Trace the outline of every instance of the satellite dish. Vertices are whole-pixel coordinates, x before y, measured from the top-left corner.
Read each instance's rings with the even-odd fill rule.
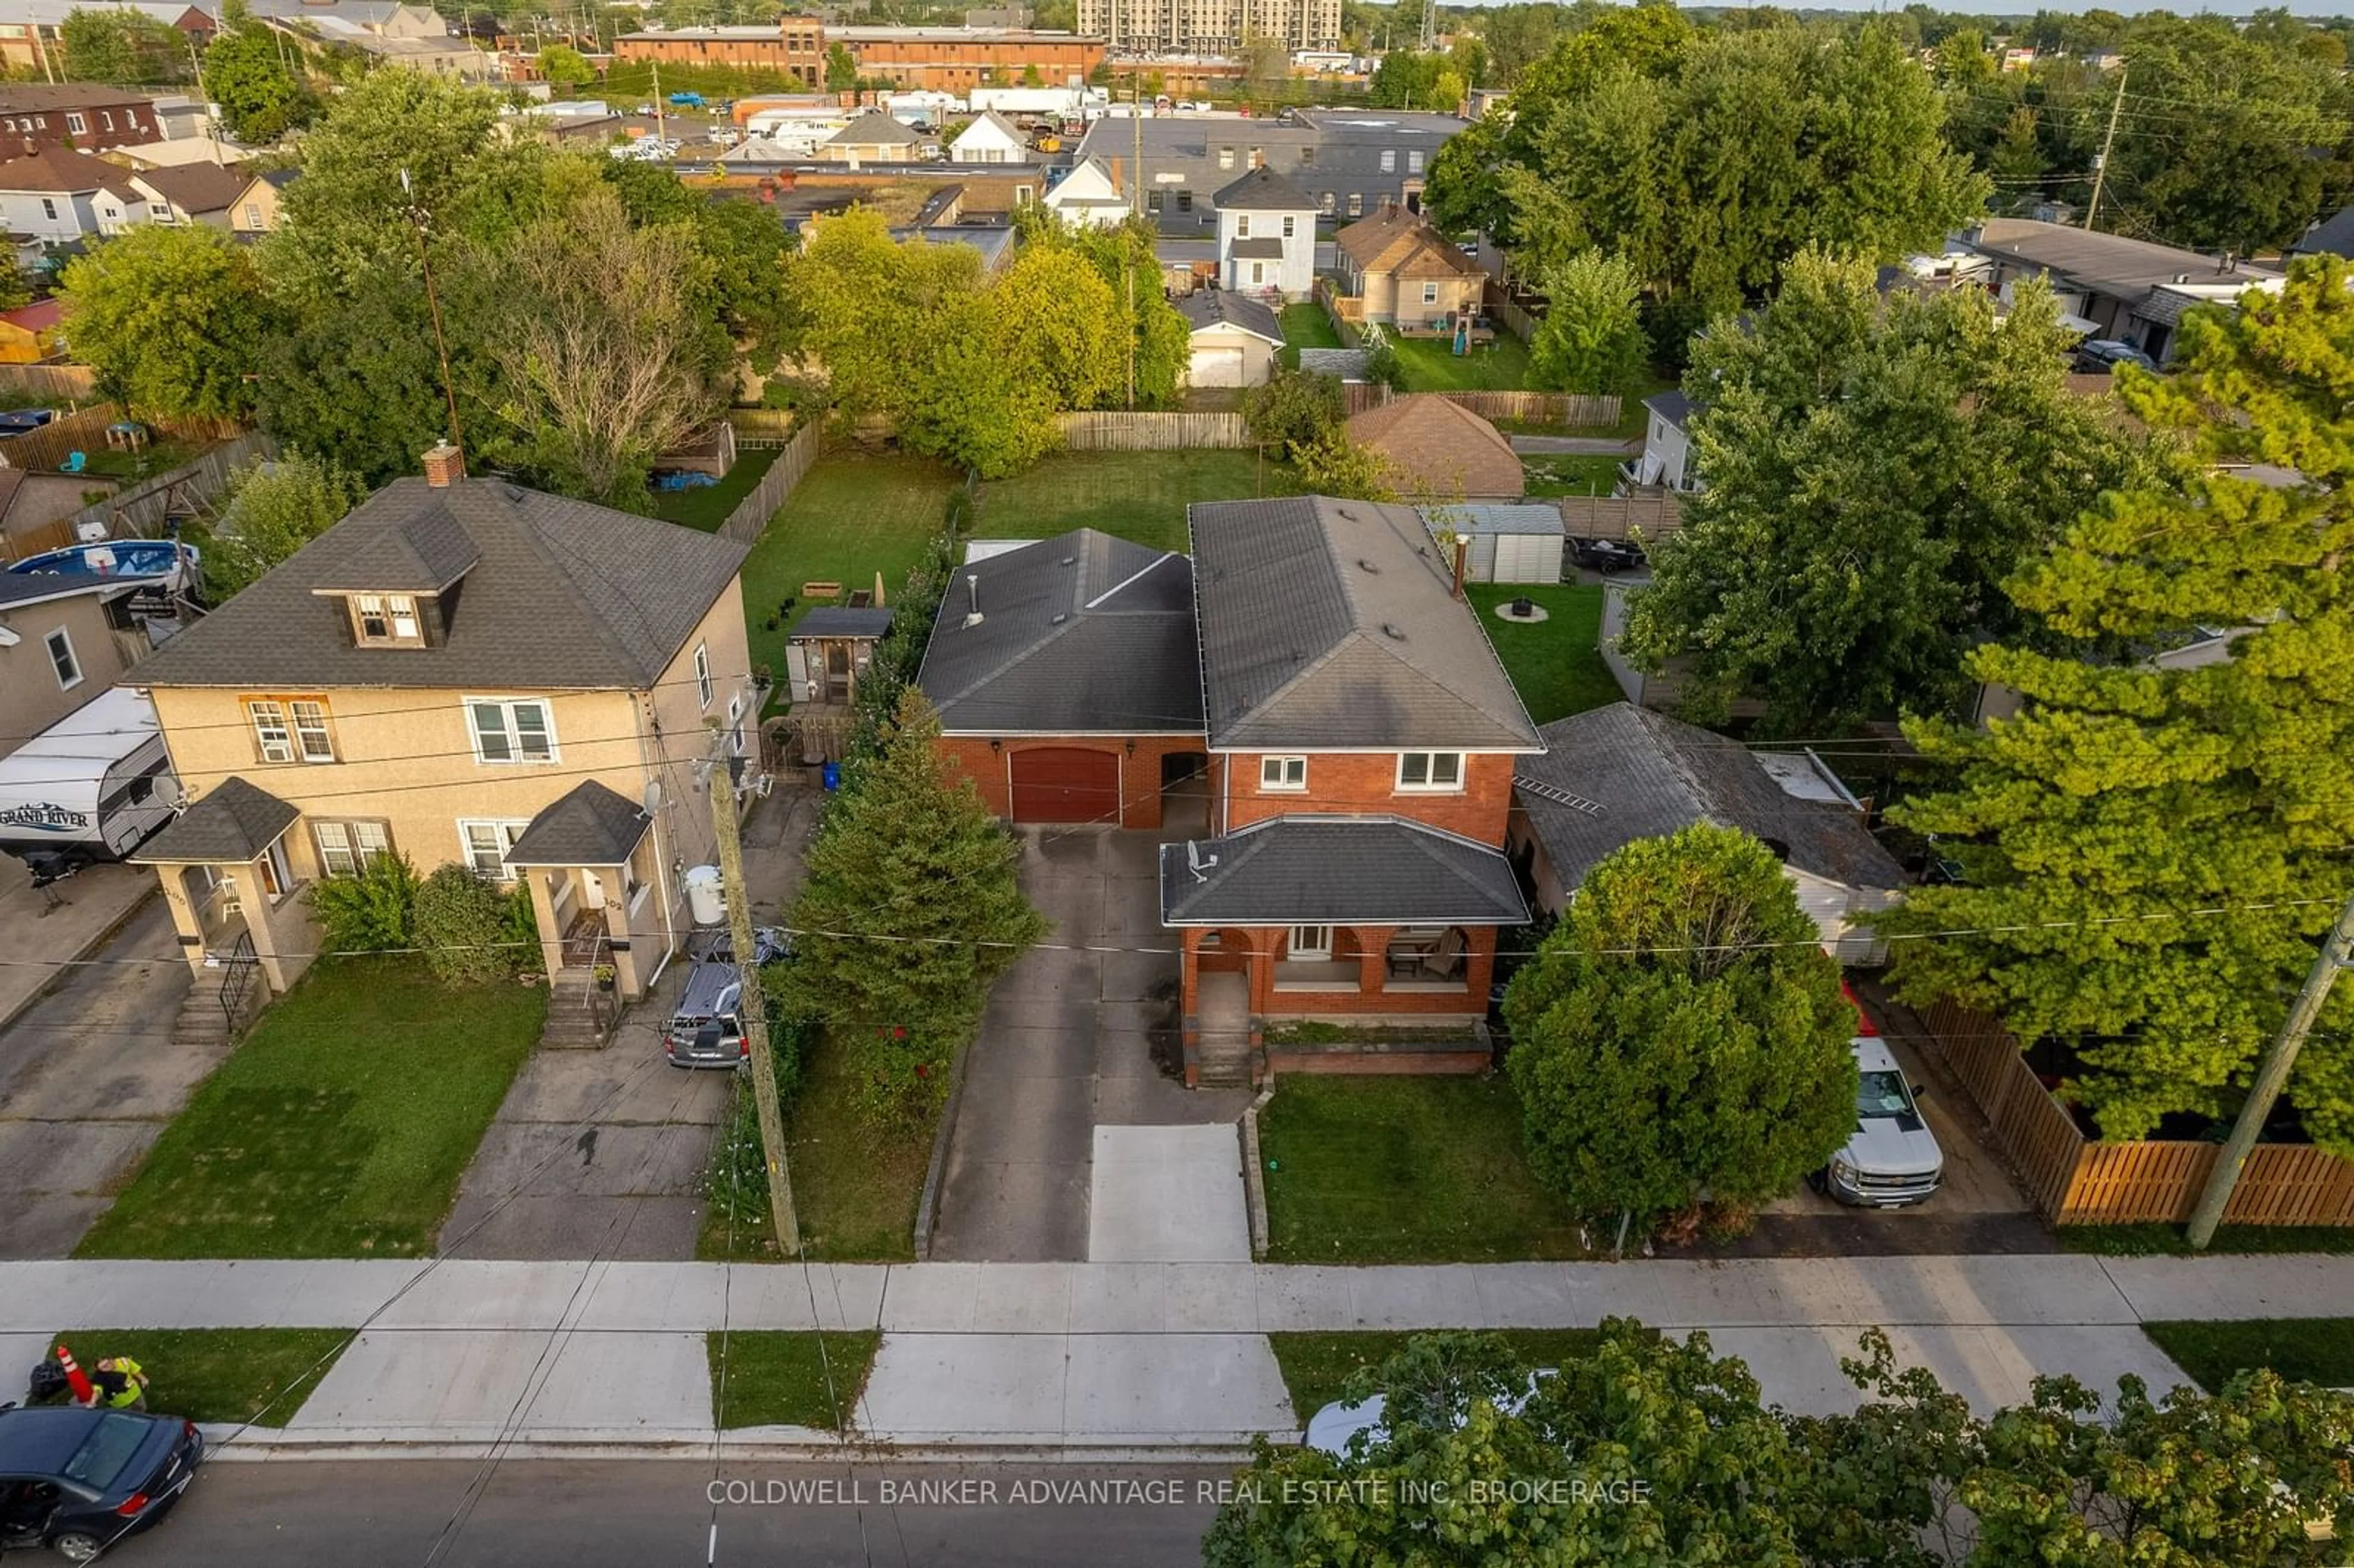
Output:
[[[642,817],[652,821],[658,813],[663,799],[662,785],[658,779],[651,779],[646,782],[642,797]]]

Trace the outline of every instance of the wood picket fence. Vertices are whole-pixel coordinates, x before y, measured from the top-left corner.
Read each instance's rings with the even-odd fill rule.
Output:
[[[1989,1122],[2039,1209],[2057,1224],[2181,1223],[2188,1220],[2221,1152],[2214,1142],[2156,1139],[2113,1143],[2089,1139],[2028,1065],[2017,1039],[1991,1018],[1947,1000],[1921,1014],[1933,1045]],[[2354,1226],[2354,1163],[2310,1145],[2272,1144],[2253,1150],[2223,1215],[2226,1224],[2258,1225]]]

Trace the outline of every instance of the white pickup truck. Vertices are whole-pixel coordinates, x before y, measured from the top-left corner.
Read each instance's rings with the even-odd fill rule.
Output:
[[[1894,1208],[1921,1202],[1937,1192],[1943,1174],[1942,1152],[1919,1107],[1916,1094],[1891,1051],[1858,1006],[1858,1034],[1851,1042],[1859,1070],[1858,1129],[1819,1177],[1819,1186],[1839,1202],[1860,1207]]]

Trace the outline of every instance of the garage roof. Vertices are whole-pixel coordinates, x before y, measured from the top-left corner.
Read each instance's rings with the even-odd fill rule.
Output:
[[[1202,686],[1193,615],[1192,567],[1187,558],[1083,528],[964,565],[953,577],[940,606],[917,679],[949,735],[1197,735],[1203,731]]]

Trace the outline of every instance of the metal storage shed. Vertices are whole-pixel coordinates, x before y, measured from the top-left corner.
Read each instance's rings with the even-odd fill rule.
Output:
[[[1560,509],[1549,503],[1466,503],[1419,509],[1435,535],[1449,530],[1469,544],[1466,581],[1505,583],[1557,583],[1562,580],[1565,529]]]

